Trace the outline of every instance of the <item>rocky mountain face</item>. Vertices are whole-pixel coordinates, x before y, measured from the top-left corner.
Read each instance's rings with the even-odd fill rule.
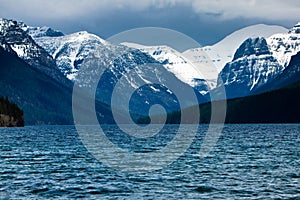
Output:
[[[265,91],[277,89],[283,87],[284,87],[289,84],[296,83],[294,82],[300,81],[300,53],[299,51],[296,55],[292,56],[289,64],[283,71],[282,73],[268,83],[264,85],[257,90],[253,92],[253,94],[260,93],[264,92]]]
[[[246,96],[255,93],[269,90],[269,88],[265,86],[271,82],[278,76],[282,74],[290,62],[293,55],[300,51],[300,44],[299,23],[287,33],[273,35],[266,39],[264,38],[250,38],[242,43],[235,53],[232,61],[227,63],[220,73],[219,76],[219,86],[222,79],[227,93],[227,98],[232,98]]]
[[[77,73],[80,68],[83,61],[85,59],[91,54],[98,50],[97,48],[107,44],[107,42],[95,35],[83,31],[72,34],[63,36],[60,35],[58,36],[50,35],[45,33],[41,33],[38,35],[45,35],[37,37],[35,33],[32,35],[37,43],[42,47],[52,56],[61,72],[70,80],[75,81]],[[30,31],[29,34],[33,34]]]
[[[272,36],[266,39],[269,47],[272,52],[274,57],[278,60],[279,64],[285,67],[289,64],[290,61],[292,56],[297,54],[300,50],[300,22],[299,22],[292,28],[286,33],[281,33],[272,35]]]
[[[167,46],[146,46],[130,43],[122,43],[125,45],[134,48],[138,49],[148,54],[161,64],[165,69],[175,75],[179,79],[192,87],[200,93],[204,95],[209,92],[209,88],[213,86],[208,84],[211,83],[206,81],[205,78],[199,69],[199,66],[196,66],[193,64],[179,52]]]
[[[278,62],[272,55],[271,51],[270,51],[266,41],[264,38],[255,38],[253,39],[249,38],[238,48],[236,52],[232,61],[226,64],[224,68],[221,72],[219,78],[222,79],[227,93],[227,97],[231,98],[243,96],[247,96],[249,92],[255,90],[269,81],[273,79],[285,69]]]
[[[69,87],[71,87],[70,81],[65,78],[58,69],[54,60],[51,55],[36,43],[32,38],[32,37],[25,32],[17,21],[2,19],[0,19],[0,41],[1,41],[0,45],[7,51],[16,53],[19,57],[29,64],[32,67],[49,76],[55,80]]]

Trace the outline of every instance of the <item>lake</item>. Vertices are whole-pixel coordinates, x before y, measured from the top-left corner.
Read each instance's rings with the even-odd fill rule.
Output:
[[[262,125],[248,125],[225,125],[221,136],[209,155],[203,158],[199,157],[198,154],[207,126],[201,125],[191,145],[180,158],[159,170],[149,172],[133,173],[120,171],[105,165],[90,154],[82,143],[74,126],[42,126],[18,128],[0,128],[0,199],[29,199],[60,198],[113,199],[117,198],[126,199],[300,199],[300,125],[296,124],[285,125],[281,124],[275,125],[270,124]],[[132,145],[124,144],[129,141],[118,134],[113,134],[109,137],[118,145],[130,151],[146,153],[152,152],[165,145],[173,138],[176,125],[167,125],[165,129],[165,139],[151,141],[151,145],[137,141],[130,141]],[[111,124],[104,127],[112,133],[118,133],[119,129]],[[184,128],[188,131],[190,127],[188,125]],[[119,157],[111,157],[117,161]],[[106,149],[101,149],[105,154]],[[161,160],[165,160],[162,155]]]

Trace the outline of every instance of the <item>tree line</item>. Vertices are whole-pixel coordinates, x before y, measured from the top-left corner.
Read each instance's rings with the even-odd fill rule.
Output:
[[[23,110],[18,107],[17,104],[14,103],[9,101],[8,98],[9,97],[0,97],[0,117],[1,119],[1,115],[9,116],[9,120],[12,121],[16,122],[16,125],[19,126],[24,126],[24,115]]]

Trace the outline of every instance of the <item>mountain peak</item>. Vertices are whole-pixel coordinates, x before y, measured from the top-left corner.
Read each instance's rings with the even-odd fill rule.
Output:
[[[300,23],[299,21],[296,25],[289,30],[289,33],[300,34]]]
[[[55,37],[64,36],[64,35],[61,31],[55,30],[49,27],[44,26],[42,27],[31,27],[26,25],[22,25],[22,29],[28,34],[32,37],[34,38],[43,37]]]
[[[285,67],[289,64],[291,57],[292,56],[298,54],[296,53],[300,51],[300,44],[299,46],[300,38],[300,22],[299,22],[286,33],[280,34],[276,34],[268,38],[267,40],[269,47],[272,52],[274,57],[278,60],[279,64],[280,64]]]
[[[80,31],[73,34],[82,35],[90,34],[86,31]]]
[[[55,61],[45,50],[34,41],[30,35],[26,33],[23,29],[26,25],[22,22],[18,22],[13,20],[0,19],[0,46],[6,51],[12,53],[16,55],[27,63],[31,67],[51,77],[58,82],[66,84],[70,84],[69,82],[61,73],[57,68]]]
[[[249,38],[243,42],[237,50],[234,56],[233,60],[247,56],[253,55],[257,56],[266,54],[270,54],[270,51],[268,47],[266,39],[262,37],[258,37],[256,38]]]
[[[67,78],[74,81],[78,71],[84,59],[97,49],[109,44],[108,42],[101,38],[96,35],[89,33],[86,31],[81,31],[67,35],[56,37],[57,36],[49,37],[34,37],[34,40],[50,54],[56,61],[56,63],[61,71]]]
[[[18,22],[17,24],[17,21],[5,19],[4,18],[0,18],[0,32],[2,35],[4,31],[5,32],[9,27],[13,26],[17,26]]]

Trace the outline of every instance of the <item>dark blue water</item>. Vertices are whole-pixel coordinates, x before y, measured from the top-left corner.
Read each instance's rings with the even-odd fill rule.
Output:
[[[73,126],[55,126],[12,128],[0,128],[0,199],[34,199],[57,198],[113,199],[117,198],[126,199],[268,199],[300,199],[300,125],[226,125],[220,139],[208,157],[200,158],[197,155],[203,136],[201,130],[206,128],[201,127],[195,141],[185,154],[173,163],[158,171],[138,174],[122,172],[109,168],[98,161],[88,152],[82,144]],[[172,132],[172,125],[168,128]],[[110,130],[115,129],[111,125]]]

